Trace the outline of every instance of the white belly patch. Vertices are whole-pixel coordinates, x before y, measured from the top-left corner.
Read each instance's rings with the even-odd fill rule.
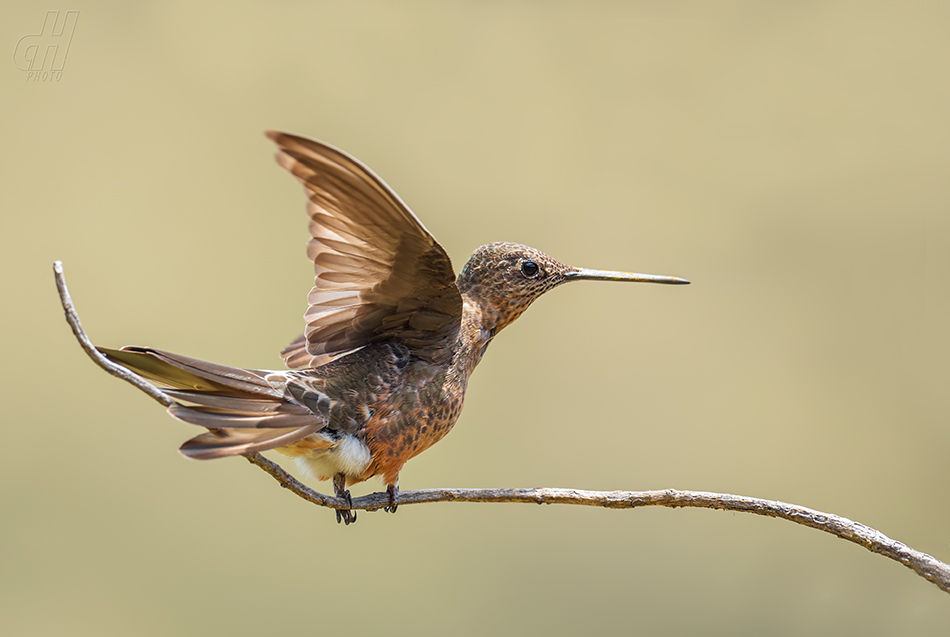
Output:
[[[357,438],[347,434],[331,449],[320,452],[312,457],[302,456],[296,457],[295,460],[302,472],[311,477],[321,480],[329,479],[340,472],[351,477],[357,477],[363,474],[371,462],[371,455],[369,447]]]

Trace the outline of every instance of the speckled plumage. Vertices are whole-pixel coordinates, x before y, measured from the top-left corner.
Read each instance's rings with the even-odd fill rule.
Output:
[[[308,199],[311,241],[307,251],[315,270],[314,289],[310,291],[305,333],[280,353],[290,370],[268,371],[230,368],[149,348],[100,349],[109,359],[162,384],[177,403],[168,410],[176,418],[209,429],[182,445],[181,452],[191,458],[208,459],[273,449],[295,458],[308,473],[321,480],[333,478],[337,495],[349,497],[344,487],[380,475],[388,486],[395,507],[399,472],[407,461],[442,439],[451,429],[461,412],[468,380],[492,339],[543,293],[568,281],[589,279],[687,283],[684,279],[582,269],[568,266],[533,248],[513,243],[493,243],[477,248],[456,279],[448,256],[413,213],[383,181],[355,159],[321,142],[282,133],[267,133],[278,146],[277,161],[303,183]],[[345,510],[337,519],[350,523],[356,515]]]

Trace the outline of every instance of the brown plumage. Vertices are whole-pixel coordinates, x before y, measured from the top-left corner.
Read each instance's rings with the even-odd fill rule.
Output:
[[[378,177],[352,157],[321,142],[271,131],[266,135],[278,145],[277,161],[304,185],[311,238],[307,251],[316,271],[303,333],[280,353],[290,371],[271,371],[231,368],[149,348],[100,349],[109,359],[159,383],[176,403],[168,412],[177,419],[209,429],[182,445],[181,452],[190,458],[209,459],[272,449],[293,457],[317,479],[333,479],[338,496],[349,497],[346,486],[380,475],[386,483],[395,509],[399,473],[404,463],[442,438],[460,415],[468,379],[495,335],[520,315],[539,295],[565,282],[589,279],[688,284],[679,278],[588,270],[567,266],[534,249],[514,243],[492,243],[478,248],[456,279],[448,255],[399,197]],[[350,523],[356,515],[344,510],[337,519]]]

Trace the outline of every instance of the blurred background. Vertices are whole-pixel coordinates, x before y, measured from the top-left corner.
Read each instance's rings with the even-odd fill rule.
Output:
[[[450,504],[402,507],[396,516],[362,513],[355,527],[337,526],[332,512],[307,505],[241,458],[202,463],[183,459],[175,449],[196,430],[172,419],[146,396],[97,369],[75,343],[60,311],[50,264],[61,258],[84,326],[100,346],[149,345],[229,365],[279,369],[278,351],[300,332],[311,279],[302,189],[275,164],[263,130],[273,128],[325,139],[364,160],[405,199],[461,267],[477,245],[500,240],[528,243],[572,265],[686,276],[689,288],[580,283],[548,294],[498,339],[472,379],[465,410],[453,433],[402,471],[402,487],[568,487],[605,490],[696,489],[778,499],[849,517],[950,562],[950,367],[950,138],[949,11],[945,3],[474,3],[405,2],[232,4],[80,2],[59,6],[29,0],[5,5],[0,23],[3,151],[0,155],[3,375],[5,457],[0,466],[0,631],[8,635],[404,634],[429,635],[628,633],[730,635],[934,635],[950,624],[950,598],[897,563],[816,531],[772,519],[714,511]],[[48,8],[80,11],[60,80],[31,82],[10,55],[23,35],[39,34]]]

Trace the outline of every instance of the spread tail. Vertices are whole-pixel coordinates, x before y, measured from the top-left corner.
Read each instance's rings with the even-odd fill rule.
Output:
[[[325,420],[303,406],[286,398],[283,381],[278,375],[273,375],[274,385],[268,379],[272,372],[228,367],[150,348],[129,346],[118,350],[98,348],[109,360],[159,384],[165,393],[177,402],[167,410],[175,419],[209,428],[208,432],[194,437],[183,444],[179,451],[185,456],[196,459],[209,459],[238,455],[285,446],[324,428]]]

